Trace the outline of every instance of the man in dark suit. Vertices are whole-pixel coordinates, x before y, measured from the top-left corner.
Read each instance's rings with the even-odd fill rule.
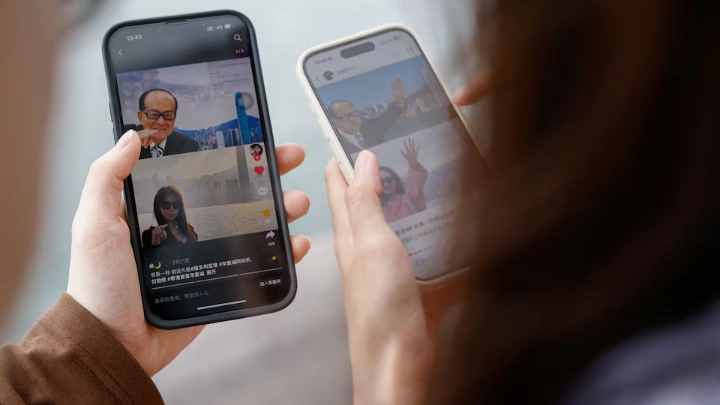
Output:
[[[141,135],[142,145],[140,159],[152,158],[200,151],[196,140],[173,130],[178,107],[177,99],[168,91],[161,89],[151,89],[142,94],[139,100],[138,118],[140,122],[140,126],[129,126],[124,129],[135,129]]]
[[[363,120],[353,104],[348,101],[340,100],[333,102],[328,109],[329,115],[335,127],[338,131],[341,142],[349,154],[357,153],[362,150],[376,146],[386,142],[386,136],[388,131],[401,117],[405,112],[407,108],[404,80],[398,78],[391,84],[394,97],[394,102],[389,105],[386,112],[382,116],[368,120]]]

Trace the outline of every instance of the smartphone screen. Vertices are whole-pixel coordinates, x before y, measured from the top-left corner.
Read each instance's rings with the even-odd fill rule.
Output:
[[[144,297],[148,311],[160,320],[173,321],[237,311],[247,316],[292,299],[295,283],[284,212],[279,205],[277,175],[259,70],[248,27],[240,17],[230,14],[156,22],[120,27],[106,37],[106,60],[110,85],[116,129],[138,131],[143,145],[138,160],[129,180],[129,219],[139,257]]]
[[[418,44],[411,34],[402,29],[392,29],[310,55],[304,62],[305,72],[346,154],[353,164],[361,151],[367,149],[378,157],[383,192],[380,198],[386,219],[404,244],[413,263],[416,278],[429,280],[469,265],[471,252],[458,250],[453,241],[457,235],[460,183],[460,171],[470,163],[483,161],[459,116]]]

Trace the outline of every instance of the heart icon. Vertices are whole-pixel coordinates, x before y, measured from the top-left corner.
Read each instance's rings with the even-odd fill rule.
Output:
[[[255,154],[254,156],[254,160],[256,161],[260,161],[261,160],[261,156],[259,154]]]
[[[256,166],[254,169],[254,170],[258,175],[262,175],[264,172],[265,168],[262,166]]]

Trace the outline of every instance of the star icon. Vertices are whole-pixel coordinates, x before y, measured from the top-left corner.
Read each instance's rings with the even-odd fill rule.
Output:
[[[271,215],[271,211],[270,210],[266,208],[263,212],[262,211],[264,217],[269,217]]]

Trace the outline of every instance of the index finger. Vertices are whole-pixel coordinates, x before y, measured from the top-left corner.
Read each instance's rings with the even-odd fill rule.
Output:
[[[378,162],[376,157],[371,152],[362,151],[356,162],[353,183],[348,188],[346,195],[346,201],[348,216],[353,236],[360,241],[369,241],[381,235],[384,230],[390,231],[379,197],[382,191]]]
[[[348,185],[335,158],[332,158],[326,167],[325,172],[326,190],[327,190],[329,206],[331,214],[336,247],[339,248],[346,248],[346,244],[351,240],[351,230],[348,217],[347,209],[345,203],[345,197]]]
[[[279,173],[281,176],[298,167],[305,159],[305,150],[298,144],[291,143],[278,146],[276,150],[277,161]]]
[[[138,134],[141,139],[143,139],[155,133],[159,131],[152,129],[142,129],[144,130],[138,131]]]
[[[459,106],[467,106],[478,102],[490,92],[492,88],[492,76],[488,73],[481,73],[472,78],[454,94],[453,99],[454,103]]]

